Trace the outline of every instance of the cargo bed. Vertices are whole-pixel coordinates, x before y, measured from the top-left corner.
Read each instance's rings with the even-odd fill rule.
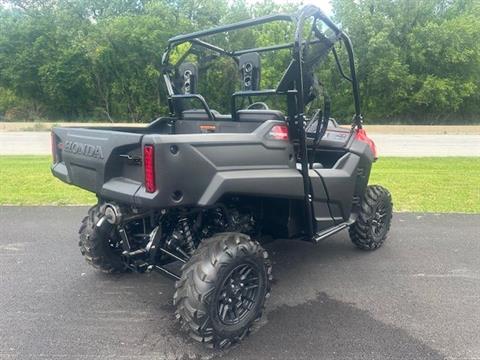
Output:
[[[302,177],[296,167],[292,143],[269,139],[269,133],[275,125],[284,124],[281,120],[269,120],[255,124],[232,123],[237,131],[233,133],[231,124],[227,133],[217,132],[227,121],[214,123],[189,121],[188,126],[193,129],[199,127],[196,133],[175,133],[167,119],[161,119],[144,128],[54,128],[52,132],[52,143],[54,154],[53,174],[65,182],[96,193],[99,197],[141,207],[167,207],[191,205],[207,206],[214,203],[225,193],[234,193],[278,197],[287,195],[293,198],[302,199],[304,195]],[[155,191],[148,193],[144,183],[145,173],[143,148],[148,145],[154,148],[154,173],[156,185]],[[214,125],[216,132],[204,132],[201,128]],[[275,186],[270,185],[275,178]]]

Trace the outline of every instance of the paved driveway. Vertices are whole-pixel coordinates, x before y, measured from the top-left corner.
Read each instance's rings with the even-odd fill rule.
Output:
[[[268,249],[274,262],[275,283],[265,316],[252,335],[239,345],[225,352],[210,351],[186,338],[179,330],[174,320],[172,303],[173,283],[158,274],[107,276],[97,272],[84,262],[77,247],[77,226],[88,209],[80,207],[0,207],[0,359],[289,359],[480,359],[480,240],[480,215],[396,214],[389,239],[383,248],[373,253],[359,251],[351,245],[346,233],[341,233],[316,246],[304,242],[280,241],[269,244]]]
[[[378,147],[380,156],[480,156],[480,135],[403,135],[381,134],[375,133],[371,135]],[[37,155],[49,155],[51,151],[50,144],[50,134],[47,132],[0,132],[0,155],[24,155],[28,154]]]
[[[47,155],[51,154],[51,140],[49,132],[0,132],[0,155]]]

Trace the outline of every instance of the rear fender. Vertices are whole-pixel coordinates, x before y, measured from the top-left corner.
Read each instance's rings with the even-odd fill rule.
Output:
[[[135,204],[142,207],[207,206],[214,204],[224,195],[230,193],[237,194],[303,198],[303,186],[301,174],[296,170],[292,143],[284,140],[270,140],[266,136],[272,127],[283,122],[274,120],[265,122],[251,133],[233,134],[211,133],[207,134],[161,135],[145,135],[141,145],[153,145],[155,153],[155,169],[157,189],[154,193],[147,193],[143,184],[135,195]]]

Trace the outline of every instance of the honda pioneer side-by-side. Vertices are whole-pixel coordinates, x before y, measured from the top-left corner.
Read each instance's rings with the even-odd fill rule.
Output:
[[[315,6],[306,5],[293,14],[270,15],[171,38],[162,59],[162,69],[168,95],[169,115],[157,119],[145,127],[76,128],[54,128],[52,132],[53,174],[63,181],[95,193],[99,201],[81,222],[79,247],[87,262],[103,272],[158,271],[176,280],[174,300],[177,317],[185,330],[196,340],[220,348],[241,340],[260,316],[271,288],[272,274],[271,261],[261,244],[268,239],[299,239],[316,243],[347,228],[354,245],[365,250],[376,250],[386,239],[392,216],[392,199],[384,187],[368,185],[371,167],[376,157],[375,145],[363,129],[359,93],[352,47],[349,37]],[[198,91],[201,80],[201,61],[214,58],[228,58],[238,69],[238,89],[224,98],[230,114],[222,114],[212,109]],[[331,102],[317,76],[319,64],[331,53],[341,76],[350,82],[355,112],[351,126],[341,127],[330,116]],[[261,28],[272,22],[284,22],[292,32],[291,42],[247,49],[224,49],[213,41],[250,27]],[[261,66],[263,55],[286,50],[288,62],[275,89],[260,89]],[[340,42],[349,62],[348,71],[344,71],[335,45]],[[281,110],[270,109],[270,99],[284,100]],[[320,105],[310,115],[307,111],[315,101]]]

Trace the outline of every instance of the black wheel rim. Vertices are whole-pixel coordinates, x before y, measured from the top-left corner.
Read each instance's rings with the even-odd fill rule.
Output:
[[[384,205],[383,203],[378,205],[375,211],[374,216],[371,223],[372,232],[376,239],[382,237],[384,232],[386,228],[388,213],[385,203]]]
[[[227,325],[233,325],[238,323],[244,319],[256,305],[259,297],[260,285],[260,279],[259,274],[256,268],[249,264],[242,264],[233,269],[226,278],[222,284],[220,293],[218,298],[217,309],[217,313],[221,322]]]
[[[108,236],[108,245],[111,250],[115,252],[122,252],[122,247],[121,240],[119,235],[113,227]]]

